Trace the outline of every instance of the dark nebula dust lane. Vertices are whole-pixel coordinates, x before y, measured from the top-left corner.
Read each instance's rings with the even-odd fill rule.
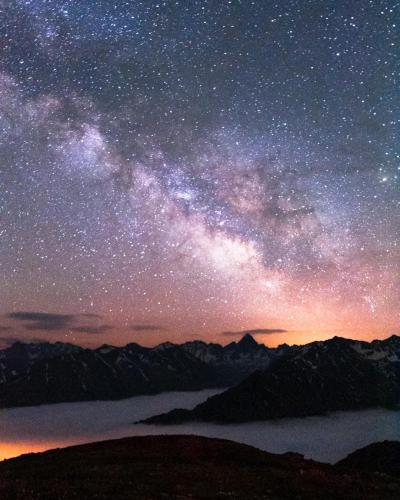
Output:
[[[294,1],[267,2],[242,0],[144,1],[0,0],[0,336],[3,344],[18,339],[64,340],[84,344],[179,341],[195,337],[224,342],[247,330],[257,330],[258,339],[273,345],[322,339],[337,335],[369,339],[394,334],[399,322],[399,96],[399,4],[386,1]]]

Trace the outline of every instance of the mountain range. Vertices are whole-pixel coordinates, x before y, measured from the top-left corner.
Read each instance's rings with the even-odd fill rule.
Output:
[[[66,343],[16,343],[0,352],[0,407],[27,406],[52,403],[97,400],[114,400],[138,395],[159,393],[165,391],[190,391],[208,388],[229,388],[223,392],[212,397],[191,410],[176,409],[166,414],[151,417],[144,422],[154,424],[173,424],[189,421],[241,422],[288,417],[300,417],[342,410],[355,410],[373,407],[399,408],[400,400],[400,337],[396,336],[370,342],[358,341],[337,337],[300,346],[282,346],[272,349],[256,342],[248,333],[238,342],[232,342],[225,346],[199,341],[192,341],[181,344],[164,343],[152,348],[144,347],[134,343],[121,347],[105,345],[95,349],[89,349]]]
[[[231,386],[239,382],[258,368],[265,368],[277,355],[275,351],[257,343],[250,335],[246,335],[238,342],[232,342],[225,346],[197,341],[188,342],[181,345],[166,343],[150,348],[131,343],[123,347],[104,345],[95,349],[87,349],[67,343],[25,343],[17,342],[0,352],[0,407],[25,406],[63,402],[98,400],[114,400],[144,394],[153,394],[165,391],[182,391]]]
[[[274,358],[266,368],[257,370],[238,384],[208,399],[191,410],[177,409],[162,415],[150,417],[144,423],[155,424],[173,424],[191,421],[207,421],[228,423],[272,419],[286,417],[300,417],[325,414],[334,411],[363,409],[373,407],[398,408],[400,403],[400,337],[394,336],[384,340],[375,340],[370,343],[336,337],[332,339],[289,348],[282,354]]]

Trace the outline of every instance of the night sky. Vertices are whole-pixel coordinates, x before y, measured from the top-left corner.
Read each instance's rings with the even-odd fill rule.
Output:
[[[305,342],[339,335],[367,339],[383,337],[399,331],[399,126],[400,122],[399,61],[400,5],[394,1],[302,0],[117,1],[105,0],[0,0],[0,336],[4,344],[16,339],[68,341],[85,345],[174,342],[197,338],[225,343],[240,337],[242,331],[255,330],[257,340],[270,344]]]

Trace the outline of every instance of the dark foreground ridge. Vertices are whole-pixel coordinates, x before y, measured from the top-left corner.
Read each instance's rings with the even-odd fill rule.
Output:
[[[377,471],[395,476],[400,478],[400,442],[396,441],[384,441],[382,442],[374,443],[352,453],[338,463],[338,466],[343,468],[343,470],[354,470]]]
[[[246,445],[224,440],[192,436],[146,436],[94,443],[23,456],[0,463],[0,499],[5,500],[78,500],[111,499],[115,500],[168,499],[208,499],[231,498],[247,500],[258,499],[320,499],[328,500],[357,499],[392,500],[400,498],[400,481],[394,477],[340,468],[308,460],[297,454],[270,454]]]

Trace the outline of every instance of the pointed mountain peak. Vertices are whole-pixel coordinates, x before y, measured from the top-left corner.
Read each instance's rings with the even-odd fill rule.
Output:
[[[257,346],[258,344],[251,334],[247,333],[246,333],[238,343],[239,346],[246,347],[250,347]]]

